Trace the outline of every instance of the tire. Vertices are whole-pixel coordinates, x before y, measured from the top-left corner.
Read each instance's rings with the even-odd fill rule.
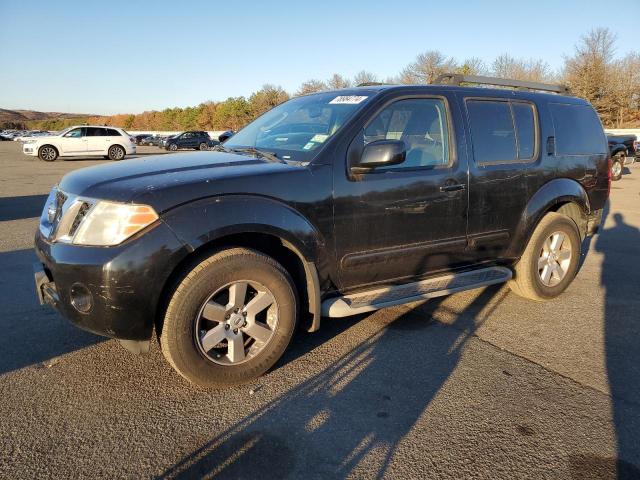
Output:
[[[168,146],[168,150],[172,151],[176,151],[178,148],[176,144],[171,144]]]
[[[581,243],[580,234],[576,223],[570,218],[558,213],[550,212],[544,216],[534,230],[522,256],[514,268],[514,278],[508,282],[512,291],[522,297],[534,300],[541,301],[552,299],[560,295],[568,286],[576,275],[579,266]],[[559,233],[565,238],[561,242],[559,237],[555,237]],[[556,252],[548,247],[559,247]]]
[[[297,298],[291,278],[285,269],[272,258],[253,250],[242,248],[233,248],[218,252],[195,265],[179,282],[169,301],[160,333],[160,343],[164,356],[172,367],[188,381],[203,387],[218,387],[246,383],[265,373],[283,354],[291,340],[297,321]],[[259,295],[270,295],[273,302],[257,314],[251,312],[252,301],[257,300]],[[231,288],[247,283],[246,293],[237,295],[244,300],[233,302]],[[267,340],[258,343],[250,329],[255,326],[261,314],[258,331]],[[232,349],[232,339],[236,340],[239,332],[242,347]],[[216,306],[212,310],[215,315],[206,312],[210,305]],[[244,326],[242,322],[245,309],[250,315],[245,317]],[[254,290],[254,286],[261,287],[263,291]],[[206,345],[207,336],[213,339]],[[240,311],[235,310],[241,302]]]
[[[123,147],[122,147],[118,145],[113,145],[109,148],[108,153],[108,158],[112,160],[118,161],[124,159],[126,154],[126,152]]]
[[[58,158],[59,154],[57,150],[54,146],[50,145],[44,145],[39,148],[38,152],[38,156],[41,160],[49,162],[53,162]]]
[[[624,167],[624,162],[625,158],[623,153],[618,153],[612,158],[611,177],[612,181],[617,181],[622,178],[622,174]]]
[[[199,146],[199,150],[203,151],[208,150],[208,146],[205,142],[201,142]]]

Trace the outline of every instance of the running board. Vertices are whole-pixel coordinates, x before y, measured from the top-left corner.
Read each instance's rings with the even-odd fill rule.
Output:
[[[322,315],[328,317],[343,317],[376,310],[396,305],[409,303],[425,299],[437,297],[508,281],[512,276],[511,270],[505,267],[496,266],[457,273],[449,274],[412,283],[381,288],[328,299],[322,302]]]

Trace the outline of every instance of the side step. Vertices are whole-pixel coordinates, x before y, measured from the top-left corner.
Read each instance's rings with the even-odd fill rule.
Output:
[[[475,270],[449,274],[412,283],[381,288],[328,299],[322,302],[322,315],[328,317],[343,317],[388,307],[446,295],[508,281],[512,276],[512,271],[505,267],[494,266]]]

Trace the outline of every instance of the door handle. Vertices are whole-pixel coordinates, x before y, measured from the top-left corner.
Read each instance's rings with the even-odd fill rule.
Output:
[[[463,190],[466,188],[464,184],[451,184],[453,185],[449,185],[441,186],[440,189],[441,192],[451,192]]]

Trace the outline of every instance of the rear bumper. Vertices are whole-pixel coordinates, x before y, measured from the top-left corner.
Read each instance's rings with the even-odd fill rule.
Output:
[[[88,247],[48,242],[38,230],[35,240],[35,249],[40,261],[34,267],[34,278],[37,294],[40,302],[51,306],[78,327],[106,337],[138,341],[150,339],[163,288],[170,274],[187,253],[186,247],[175,236],[166,224],[160,222],[155,228],[119,246],[110,248]]]

